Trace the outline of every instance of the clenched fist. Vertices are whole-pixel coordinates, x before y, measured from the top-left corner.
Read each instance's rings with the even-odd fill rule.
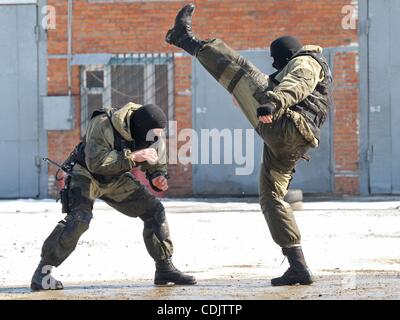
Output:
[[[158,176],[152,180],[152,184],[157,188],[162,191],[164,191],[168,190],[168,180],[163,176]]]

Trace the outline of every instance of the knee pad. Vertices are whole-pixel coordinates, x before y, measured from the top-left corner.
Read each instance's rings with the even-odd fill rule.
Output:
[[[78,242],[80,237],[89,227],[90,220],[92,219],[92,213],[89,211],[79,211],[68,215],[63,221],[60,221],[45,241],[42,247],[42,258],[48,265],[58,266],[73,252]]]
[[[150,229],[152,230],[158,239],[162,242],[168,239],[169,239],[169,227],[166,218],[165,211],[163,206],[160,202],[159,205],[152,210],[141,219],[143,219],[145,228]]]
[[[64,248],[75,248],[78,241],[80,237],[83,233],[89,229],[89,225],[91,220],[93,216],[90,211],[77,211],[79,212],[74,212],[67,216],[65,224],[65,228],[60,238],[60,242]]]

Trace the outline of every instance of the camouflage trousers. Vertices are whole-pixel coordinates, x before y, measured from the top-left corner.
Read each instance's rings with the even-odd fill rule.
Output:
[[[301,236],[293,212],[289,204],[284,201],[296,164],[312,145],[298,130],[304,128],[308,128],[299,114],[290,110],[275,118],[272,124],[263,124],[258,121],[256,111],[265,98],[265,92],[272,89],[269,78],[250,62],[241,56],[235,51],[227,46],[222,40],[215,39],[207,41],[197,55],[197,59],[216,80],[236,98],[242,111],[264,142],[263,159],[261,166],[259,185],[259,196],[261,208],[266,220],[273,239],[280,247],[288,247],[300,244]]]
[[[88,230],[90,222],[93,216],[92,212],[95,199],[100,198],[113,208],[122,213],[130,217],[139,217],[144,223],[143,236],[146,247],[150,255],[156,262],[171,257],[173,250],[173,245],[170,238],[168,224],[166,220],[164,208],[160,201],[155,197],[129,173],[124,174],[112,182],[102,184],[93,178],[89,178],[89,173],[85,174],[80,174],[86,170],[78,165],[74,165],[81,168],[74,169],[74,175],[68,178],[68,194],[67,201],[68,213],[65,219],[59,222],[55,228],[43,244],[41,256],[47,265],[58,266],[73,252],[77,245],[79,239],[84,232]]]

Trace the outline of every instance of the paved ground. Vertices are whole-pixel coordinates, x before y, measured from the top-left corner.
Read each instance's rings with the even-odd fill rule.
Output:
[[[303,236],[303,244],[306,257],[317,279],[315,285],[304,287],[271,288],[269,279],[282,273],[287,267],[286,261],[281,265],[283,258],[278,247],[273,242],[269,235],[266,224],[257,204],[252,201],[225,199],[203,200],[165,201],[175,248],[174,262],[179,268],[197,276],[198,285],[191,287],[153,287],[152,282],[154,266],[146,251],[141,237],[142,221],[121,215],[100,202],[96,203],[91,229],[82,238],[75,253],[53,273],[65,283],[66,290],[59,292],[31,293],[28,288],[32,273],[38,261],[42,242],[62,216],[59,212],[61,206],[53,201],[0,201],[0,299],[233,299],[400,299],[400,200],[382,201],[366,198],[349,201],[315,202],[305,203],[305,210],[296,214]]]

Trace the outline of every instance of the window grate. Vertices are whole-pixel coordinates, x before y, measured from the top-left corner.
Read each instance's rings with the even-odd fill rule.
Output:
[[[164,54],[145,53],[141,54],[118,54],[111,58],[107,65],[89,65],[81,68],[81,128],[82,135],[84,134],[91,115],[94,110],[104,107],[120,108],[130,102],[141,104],[157,104],[163,109],[169,120],[174,120],[173,103],[173,83],[173,68],[174,58],[173,54]]]
[[[109,64],[113,65],[115,64],[119,65],[123,65],[144,64],[144,65],[151,64],[168,64],[173,62],[173,54],[166,54],[162,53],[158,54],[149,53],[135,54],[127,54],[118,54],[110,59]]]

